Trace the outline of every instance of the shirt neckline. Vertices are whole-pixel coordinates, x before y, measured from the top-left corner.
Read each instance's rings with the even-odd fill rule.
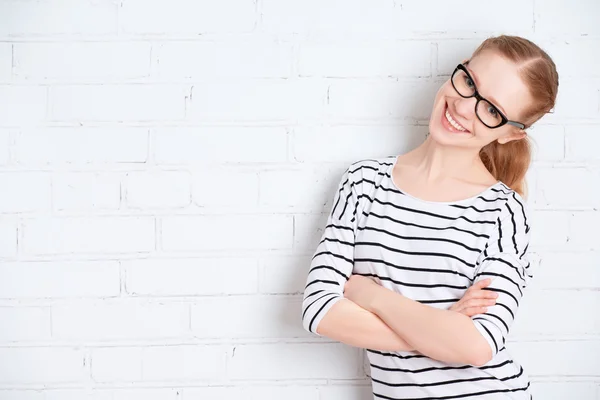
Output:
[[[468,203],[473,201],[482,196],[488,192],[492,190],[498,186],[503,185],[503,181],[498,181],[481,192],[475,195],[468,198],[452,201],[435,201],[422,199],[410,194],[403,189],[395,182],[393,174],[393,170],[397,163],[400,155],[396,155],[389,169],[389,174],[391,182],[394,188],[401,192],[404,195],[418,202],[436,205],[459,205],[463,203]]]

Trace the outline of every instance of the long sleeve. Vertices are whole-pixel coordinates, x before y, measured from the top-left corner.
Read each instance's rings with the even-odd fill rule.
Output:
[[[338,186],[330,213],[320,242],[313,256],[305,288],[302,313],[303,328],[318,335],[317,328],[320,322],[333,305],[343,298],[344,285],[352,273],[354,261],[354,248],[355,234],[357,225],[359,196],[358,189],[353,178],[353,172],[350,167],[343,174]]]
[[[530,239],[530,231],[527,207],[519,195],[513,192],[507,201],[501,217],[499,217],[476,269],[475,282],[488,278],[492,278],[492,282],[487,289],[497,293],[498,297],[495,305],[488,307],[488,311],[484,314],[479,314],[472,317],[476,327],[488,342],[494,356],[503,348],[511,326],[514,320],[525,289],[533,277],[527,257],[527,252]]]

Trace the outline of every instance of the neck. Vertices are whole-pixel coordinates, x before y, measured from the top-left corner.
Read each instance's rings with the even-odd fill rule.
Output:
[[[476,180],[484,174],[489,175],[479,156],[479,149],[469,149],[446,146],[441,145],[433,140],[430,135],[423,143],[412,152],[414,157],[415,163],[413,164],[426,181],[434,182],[449,179],[472,179]]]

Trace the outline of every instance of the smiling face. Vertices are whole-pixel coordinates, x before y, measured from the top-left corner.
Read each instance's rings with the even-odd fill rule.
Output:
[[[476,115],[475,108],[477,101],[475,97],[467,98],[461,97],[449,79],[439,90],[436,96],[429,126],[430,137],[441,144],[466,148],[479,149],[496,140],[502,143],[523,138],[526,134],[519,129],[509,124],[493,129],[486,126]],[[523,113],[533,101],[529,90],[522,81],[517,66],[512,62],[491,51],[484,51],[469,61],[466,67],[474,83],[464,74],[458,78],[465,87],[475,86],[482,97],[488,100],[510,120],[522,122],[520,119]],[[489,118],[499,118],[492,109],[481,104],[479,110],[479,114],[489,126]]]

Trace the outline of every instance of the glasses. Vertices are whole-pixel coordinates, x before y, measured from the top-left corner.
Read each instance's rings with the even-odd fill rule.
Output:
[[[481,96],[477,90],[474,81],[466,68],[464,64],[459,64],[454,71],[451,78],[451,82],[454,88],[459,95],[464,98],[470,98],[475,97],[477,100],[475,107],[475,114],[482,123],[489,128],[494,129],[507,124],[514,126],[520,129],[525,129],[525,125],[515,121],[508,120],[506,116],[495,106],[489,101]]]

